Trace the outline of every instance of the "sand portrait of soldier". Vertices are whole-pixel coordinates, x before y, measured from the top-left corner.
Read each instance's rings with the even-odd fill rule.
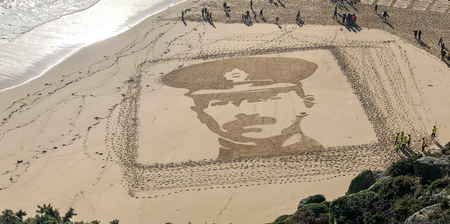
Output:
[[[194,104],[191,108],[196,114],[200,122],[208,127],[210,131],[218,135],[219,149],[218,159],[230,159],[256,157],[277,156],[325,149],[322,145],[302,131],[301,125],[302,119],[308,119],[308,109],[315,105],[314,97],[304,92],[301,81],[314,73],[318,66],[314,63],[295,58],[255,57],[242,58],[219,60],[184,67],[175,70],[163,76],[161,81],[165,85],[176,88],[188,89],[185,95],[193,99]]]

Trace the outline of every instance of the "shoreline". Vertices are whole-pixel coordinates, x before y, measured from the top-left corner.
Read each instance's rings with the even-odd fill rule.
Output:
[[[79,13],[90,14],[84,12],[88,10],[92,13],[97,13],[102,6],[96,7],[97,3],[85,9],[59,17],[41,24],[15,38],[9,43],[4,46],[3,51],[10,52],[16,51],[17,46],[28,45],[36,45],[38,49],[33,49],[38,52],[33,52],[34,58],[30,63],[28,59],[20,62],[12,61],[12,63],[16,63],[17,67],[8,67],[9,70],[3,70],[4,74],[0,75],[3,76],[2,83],[14,83],[12,84],[1,84],[0,92],[6,91],[25,84],[49,72],[54,67],[63,62],[85,48],[95,44],[121,35],[139,24],[145,20],[157,15],[173,6],[187,2],[184,0],[182,2],[174,3],[166,8],[154,12],[149,15],[141,11],[128,18],[128,22],[120,27],[116,27],[116,31],[107,30],[107,32],[114,32],[108,36],[97,38],[94,42],[85,40],[87,38],[92,38],[88,35],[94,35],[95,32],[86,33],[84,29],[82,34],[78,34],[78,39],[70,38],[68,36],[74,35],[63,29],[61,31],[63,36],[49,35],[47,31],[66,23],[75,24],[81,23],[89,21],[81,21],[75,20]],[[52,47],[42,46],[29,41],[34,39],[49,39],[59,44]],[[10,74],[17,74],[35,73],[38,74],[30,78],[30,77],[21,74],[19,78]],[[16,58],[22,56],[14,53],[12,58]],[[6,58],[10,57],[6,52],[3,56]],[[153,7],[158,9],[161,2]],[[73,26],[72,29],[80,29],[80,27]],[[15,80],[23,80],[27,80],[19,83]],[[94,9],[90,8],[97,7]]]
[[[118,220],[133,223],[145,223],[150,219],[163,222],[232,222],[237,223],[268,222],[285,213],[291,213],[298,201],[312,194],[326,192],[327,201],[343,195],[353,176],[364,169],[382,169],[404,154],[394,152],[387,143],[392,131],[402,128],[415,136],[413,151],[419,152],[418,137],[427,133],[434,122],[445,123],[449,118],[446,112],[449,108],[433,96],[447,92],[444,74],[448,69],[428,53],[404,42],[402,38],[374,29],[363,29],[357,32],[348,31],[338,26],[296,25],[283,25],[281,30],[273,24],[255,24],[252,28],[241,24],[216,23],[214,28],[206,23],[195,23],[188,20],[186,26],[178,19],[179,9],[201,7],[202,3],[187,1],[145,20],[124,33],[82,49],[37,79],[11,90],[0,92],[2,102],[0,148],[8,149],[0,153],[2,175],[0,179],[0,195],[5,199],[0,208],[22,209],[31,213],[39,204],[50,203],[64,212],[72,206],[78,214],[76,220]],[[336,57],[332,60],[318,61],[322,72],[340,73],[349,82],[354,95],[360,103],[347,109],[336,110],[335,115],[362,108],[378,139],[386,144],[363,144],[328,147],[327,159],[319,158],[321,153],[302,154],[288,157],[293,160],[287,162],[299,172],[290,173],[291,169],[275,166],[267,169],[256,159],[246,161],[259,169],[240,169],[246,162],[238,159],[212,165],[189,166],[189,162],[178,163],[172,154],[152,154],[151,148],[146,153],[144,144],[146,130],[142,129],[143,120],[150,126],[156,120],[168,121],[174,112],[178,112],[177,102],[182,102],[195,125],[194,131],[205,138],[212,134],[195,117],[182,90],[172,90],[161,83],[161,77],[174,69],[203,61],[256,55],[286,57],[286,52],[306,52],[303,57],[318,49],[329,51]],[[318,101],[316,108],[329,102],[320,98],[319,86],[324,80],[304,80],[305,90],[313,91]],[[213,180],[207,180],[215,173],[203,171],[211,168],[218,170],[227,168],[235,173],[241,173],[245,180],[216,173]],[[180,170],[186,169],[204,183],[190,183],[188,175],[173,175]],[[138,161],[145,153],[166,164],[160,165]],[[345,126],[328,127],[327,137],[335,138],[337,131]],[[186,149],[185,154],[195,154],[198,158],[205,157],[195,147]],[[438,137],[450,134],[450,128],[439,126]],[[282,174],[263,175],[264,181],[252,172],[268,173],[274,170]],[[268,158],[266,164],[280,165],[279,157]],[[160,183],[150,185],[153,180],[174,182],[170,184]],[[145,106],[156,109],[144,113],[141,109]],[[320,181],[303,182],[303,177]],[[266,183],[264,188],[257,187],[257,182]],[[372,68],[367,67],[368,60],[373,60]],[[337,63],[339,69],[330,66],[330,62]],[[419,118],[423,118],[423,122],[409,123]],[[282,184],[268,185],[283,179]],[[157,175],[170,175],[160,180]],[[329,185],[339,187],[329,191]],[[286,179],[302,182],[288,183]],[[330,174],[333,180],[324,181]],[[387,104],[383,99],[392,99]],[[323,114],[317,110],[315,116]],[[402,71],[399,76],[394,70]],[[438,69],[430,72],[432,66]]]

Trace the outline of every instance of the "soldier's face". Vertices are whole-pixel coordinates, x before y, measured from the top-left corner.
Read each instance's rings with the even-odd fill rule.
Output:
[[[312,107],[312,96],[307,96],[303,99],[299,96],[304,94],[300,86],[293,88],[275,90],[271,89],[244,93],[216,94],[209,98],[207,107],[203,109],[203,114],[199,117],[200,119],[208,117],[208,119],[201,121],[207,124],[210,129],[223,137],[238,142],[251,142],[251,140],[268,138],[281,135],[283,130],[294,125],[299,125],[298,120],[301,116],[306,116],[307,106]]]

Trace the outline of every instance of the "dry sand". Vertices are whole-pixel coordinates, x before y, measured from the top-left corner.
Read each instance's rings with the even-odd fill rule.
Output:
[[[366,28],[353,32],[340,26],[294,25],[255,24],[250,27],[240,24],[215,23],[214,27],[204,22],[187,21],[186,26],[176,17],[181,8],[200,9],[204,2],[187,2],[169,9],[148,19],[125,33],[86,48],[69,58],[43,76],[17,88],[0,93],[0,173],[0,209],[22,209],[32,215],[38,205],[50,203],[64,212],[73,207],[78,215],[75,220],[99,220],[103,222],[118,218],[124,223],[205,223],[260,223],[273,221],[277,216],[294,212],[300,199],[316,193],[324,194],[329,201],[345,194],[352,177],[365,169],[385,169],[391,162],[420,150],[418,138],[429,136],[433,124],[438,126],[438,142],[447,143],[450,130],[446,125],[450,120],[450,101],[445,96],[450,95],[447,65],[429,53],[410,44],[404,39],[380,30]],[[279,103],[279,111],[307,112],[294,136],[311,147],[306,150],[288,151],[284,155],[271,156],[275,147],[261,158],[257,153],[245,158],[217,159],[220,153],[219,135],[217,130],[199,121],[199,115],[190,107],[196,105],[187,88],[175,88],[164,84],[164,76],[177,69],[223,59],[252,57],[279,58],[275,66],[289,59],[301,59],[317,65],[315,72],[300,82],[305,95],[300,99],[307,102],[298,109]],[[403,131],[414,136],[411,150],[395,152],[392,145],[393,133]],[[218,120],[230,117],[234,107],[209,107],[208,113],[217,114]],[[253,111],[289,125],[292,121],[264,108]],[[268,135],[280,132],[280,127],[263,132]],[[284,93],[289,100],[298,95],[291,92]],[[272,16],[274,11],[267,10],[266,18]],[[436,151],[440,146],[433,144],[429,147]],[[250,69],[243,64],[240,70]]]

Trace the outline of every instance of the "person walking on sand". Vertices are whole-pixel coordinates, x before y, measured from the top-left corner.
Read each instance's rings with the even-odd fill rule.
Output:
[[[441,51],[444,51],[445,47],[445,44],[443,42],[441,46]]]
[[[400,142],[396,142],[395,146],[396,150],[396,152],[398,152],[400,148]]]
[[[335,6],[335,11],[337,9],[338,5],[338,3],[336,3]]]
[[[248,9],[246,12],[247,18],[249,18],[250,13],[249,13]]]
[[[402,148],[404,150],[406,148],[407,140],[406,136],[405,136],[402,141],[401,149]]]
[[[374,10],[377,15],[377,13],[378,5],[376,3],[375,8],[375,10]]]
[[[418,40],[421,40],[422,31],[420,29],[418,32]]]
[[[279,17],[276,17],[276,23],[278,26],[279,21]]]
[[[211,13],[210,11],[209,16],[210,21],[212,21],[212,11]]]
[[[399,135],[399,140],[400,142],[403,141],[404,136],[404,132],[400,132],[402,133]]]
[[[442,45],[443,43],[443,37],[440,37],[439,42],[438,40],[438,45]]]
[[[263,9],[261,9],[260,12],[259,17],[262,18],[263,18]]]
[[[345,24],[346,14],[344,12],[342,19],[342,24]]]
[[[442,49],[441,52],[441,60],[444,61],[445,60],[445,56],[446,54],[445,50]]]
[[[300,11],[298,11],[296,18],[297,24],[299,22],[300,18]]]
[[[398,132],[395,136],[395,145],[399,140],[399,134]]]
[[[337,8],[335,8],[333,18],[334,19],[338,18],[337,17]]]
[[[408,148],[410,148],[411,139],[411,135],[409,134],[408,133],[407,145],[408,143]]]
[[[204,8],[202,8],[202,16],[204,19],[204,12],[205,14]]]
[[[436,135],[437,131],[437,129],[435,125],[432,131],[431,138],[434,139]]]
[[[184,22],[184,15],[185,13],[183,9],[182,14],[182,19]]]
[[[422,144],[422,152],[425,153],[425,148],[427,145],[426,139],[424,138],[423,137]]]
[[[254,1],[250,0],[250,7],[253,8],[253,2]]]
[[[417,37],[418,31],[416,30],[412,31],[414,32],[414,38],[417,39]]]

